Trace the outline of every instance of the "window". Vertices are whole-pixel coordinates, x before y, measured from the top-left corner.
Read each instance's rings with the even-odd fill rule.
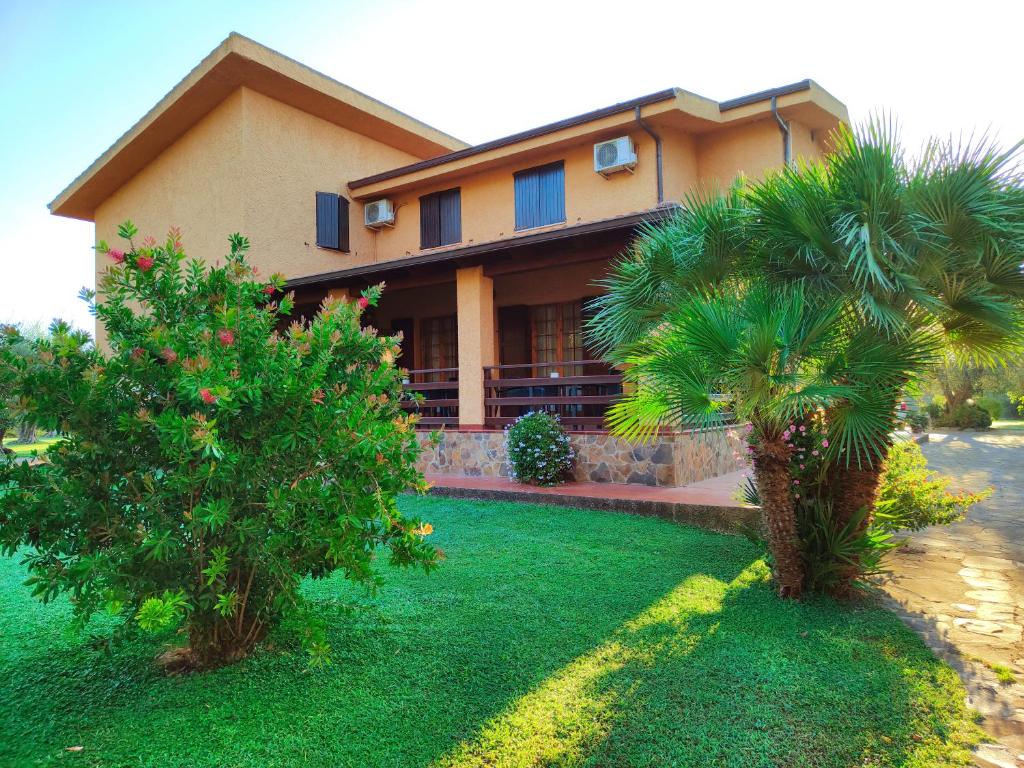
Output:
[[[518,172],[514,176],[515,206],[515,229],[520,230],[538,227],[565,221],[564,163],[560,161],[555,163]]]
[[[337,194],[326,192],[316,192],[316,246],[345,252],[349,252],[349,200]]]
[[[461,242],[461,197],[459,188],[434,193],[420,197],[420,214],[421,248],[431,248]]]
[[[457,339],[457,321],[455,315],[427,318],[421,320],[420,328],[422,356],[422,368],[429,369],[454,368],[458,366]],[[428,381],[446,381],[454,377],[453,373],[434,373],[426,377]]]
[[[530,307],[533,363],[545,363],[580,360],[586,359],[587,353],[582,342],[582,328],[583,322],[582,301],[557,304],[539,305]],[[553,370],[557,370],[563,375],[581,375],[582,369],[578,366],[560,366],[556,368],[539,368],[539,375],[546,375]]]

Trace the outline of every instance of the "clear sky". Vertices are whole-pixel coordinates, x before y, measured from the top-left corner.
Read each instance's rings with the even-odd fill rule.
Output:
[[[719,100],[811,77],[847,104],[854,122],[881,108],[899,116],[907,142],[916,145],[928,135],[990,130],[1007,146],[1024,137],[1024,102],[1021,30],[1024,26],[1024,2],[873,0],[853,2],[688,2],[516,0],[507,3],[453,0],[346,0],[314,1],[151,0],[0,0],[0,320],[33,322],[61,316],[91,330],[92,322],[76,295],[82,286],[93,284],[92,224],[49,216],[45,205],[164,95],[233,29],[466,141],[477,143],[674,85]],[[224,222],[225,234],[237,227]]]

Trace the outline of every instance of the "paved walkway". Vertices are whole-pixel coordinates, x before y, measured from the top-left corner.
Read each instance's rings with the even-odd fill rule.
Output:
[[[1007,748],[982,750],[992,765],[1024,765],[1024,565],[1024,432],[994,432],[935,434],[922,448],[932,469],[955,477],[958,488],[971,491],[993,486],[995,493],[986,501],[974,507],[965,521],[946,527],[928,529],[913,535],[908,545],[892,556],[886,590],[899,605],[905,620],[922,634],[933,649],[958,669],[967,687],[971,705],[985,717],[981,725]],[[1002,683],[996,673],[1000,668],[1009,671],[1019,682],[1012,684]]]

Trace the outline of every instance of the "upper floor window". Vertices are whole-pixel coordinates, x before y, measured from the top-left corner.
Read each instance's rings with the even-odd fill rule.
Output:
[[[522,230],[566,221],[565,207],[564,164],[561,160],[553,163],[514,173],[515,207],[515,229]]]
[[[421,248],[430,248],[461,242],[461,196],[459,188],[434,193],[420,197],[420,218]]]
[[[347,252],[349,251],[349,200],[337,194],[326,192],[316,192],[316,246]]]

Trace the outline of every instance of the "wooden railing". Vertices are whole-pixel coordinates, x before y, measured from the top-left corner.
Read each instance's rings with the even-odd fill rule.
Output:
[[[606,362],[595,360],[576,361],[488,366],[484,368],[485,412],[485,427],[499,428],[511,423],[519,416],[529,411],[543,410],[558,415],[564,427],[571,430],[603,429],[606,409],[622,396],[622,375],[611,370]]]
[[[418,403],[410,399],[403,401],[403,407],[407,410],[421,414],[418,426],[425,428],[432,428],[449,426],[457,427],[459,423],[458,376],[458,368],[427,369],[409,370],[407,380],[403,380],[403,389],[408,393],[418,392],[423,394],[423,401]]]

